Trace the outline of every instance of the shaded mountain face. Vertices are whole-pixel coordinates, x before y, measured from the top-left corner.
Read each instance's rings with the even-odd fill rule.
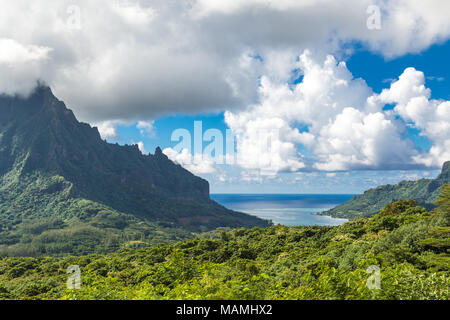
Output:
[[[381,186],[365,191],[364,194],[356,196],[350,200],[330,210],[321,213],[335,217],[350,218],[350,219],[368,216],[375,214],[387,204],[393,201],[407,198],[416,200],[418,204],[427,208],[431,208],[438,197],[440,191],[440,187],[445,184],[450,184],[450,161],[443,163],[442,171],[436,179],[422,179],[415,181],[402,181],[398,184]]]
[[[207,181],[193,175],[186,170],[170,161],[158,148],[155,155],[143,156],[136,145],[124,147],[103,142],[96,127],[92,128],[87,124],[79,123],[71,111],[65,107],[64,103],[56,99],[48,87],[39,87],[29,99],[11,98],[0,98],[0,111],[2,115],[0,119],[1,140],[0,163],[0,175],[14,169],[22,175],[38,170],[61,175],[74,184],[73,192],[78,195],[93,197],[97,200],[108,202],[113,201],[115,193],[127,193],[137,201],[142,198],[156,196],[203,202],[209,201],[209,186]],[[119,201],[124,202],[123,196]]]
[[[9,230],[19,230],[22,223],[34,218],[44,219],[55,216],[64,223],[75,217],[87,224],[101,212],[103,216],[114,215],[129,215],[136,219],[151,223],[153,228],[160,226],[195,231],[204,231],[219,227],[241,227],[266,226],[268,222],[249,215],[229,210],[209,199],[209,182],[196,176],[170,160],[157,148],[154,155],[142,155],[137,146],[121,146],[103,141],[97,129],[87,124],[78,122],[71,110],[55,97],[47,86],[38,86],[33,94],[28,98],[0,96],[0,230]],[[1,235],[5,233],[0,231],[0,247],[2,243]]]

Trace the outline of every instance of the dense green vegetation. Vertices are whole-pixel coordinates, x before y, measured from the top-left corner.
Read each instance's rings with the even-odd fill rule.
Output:
[[[378,186],[377,188],[366,190],[364,194],[355,196],[354,198],[334,208],[322,213],[324,215],[329,215],[334,217],[354,219],[360,217],[366,217],[376,213],[389,203],[396,200],[409,198],[417,201],[422,206],[429,209],[433,207],[433,203],[437,200],[439,194],[439,190],[442,185],[450,183],[450,160],[443,165],[441,174],[435,179],[422,179],[415,181],[403,181],[397,184],[393,185]]]
[[[450,299],[450,185],[445,185],[442,189],[436,208],[429,212],[412,200],[401,200],[389,204],[377,214],[369,218],[360,218],[336,227],[288,227],[279,225],[266,228],[236,229],[229,231],[217,230],[192,239],[172,244],[139,249],[123,249],[113,253],[102,255],[95,254],[76,257],[44,257],[34,258],[5,257],[0,262],[0,297],[4,299]],[[67,276],[66,271],[69,265],[79,265],[82,273],[81,289],[67,289],[66,284]],[[365,271],[372,265],[379,266],[381,274],[381,289],[369,289],[365,283],[371,275]]]
[[[226,209],[209,198],[209,185],[207,181],[196,176],[171,161],[157,148],[154,154],[143,155],[136,146],[110,144],[102,140],[97,129],[78,121],[70,110],[54,96],[48,87],[38,86],[35,92],[27,98],[0,95],[0,256],[25,256],[81,254],[109,252],[128,246],[145,246],[191,238],[194,232],[202,232],[221,227],[248,227],[269,225],[268,221],[249,215]]]
[[[80,255],[92,253],[111,252],[124,247],[139,247],[153,245],[159,243],[168,243],[193,237],[193,233],[173,226],[169,224],[157,223],[150,220],[123,213],[112,208],[90,200],[69,196],[71,184],[62,177],[36,174],[28,179],[22,177],[19,182],[14,184],[14,189],[9,185],[0,186],[0,256],[28,256],[51,255],[57,256],[70,254],[75,255]]]
[[[107,143],[101,139],[97,129],[78,122],[71,111],[45,87],[40,87],[28,98],[0,96],[0,299],[373,299],[450,299],[450,185],[450,161],[445,164],[441,175],[437,179],[403,183],[371,190],[330,212],[336,216],[357,218],[338,227],[301,227],[269,226],[268,222],[245,214],[231,211],[210,200],[208,183],[170,161],[158,148],[154,155],[142,155],[136,146],[120,146]],[[80,290],[69,290],[66,285],[68,267],[75,265],[81,267],[82,285]],[[366,271],[372,265],[381,269],[381,289],[369,289],[366,284],[370,275]],[[442,184],[442,191],[435,207],[429,205],[436,200]],[[416,199],[394,201],[403,198]]]

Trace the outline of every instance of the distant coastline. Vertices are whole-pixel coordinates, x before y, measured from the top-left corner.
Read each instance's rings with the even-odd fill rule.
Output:
[[[328,210],[353,198],[355,194],[254,194],[222,193],[211,194],[211,199],[230,209],[247,213],[265,219],[270,219],[276,224],[280,224],[290,226],[298,226],[321,225],[332,226],[339,225],[348,221],[348,219],[336,218],[318,213]]]

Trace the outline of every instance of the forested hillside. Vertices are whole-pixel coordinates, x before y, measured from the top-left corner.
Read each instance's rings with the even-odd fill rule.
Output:
[[[4,299],[275,299],[450,299],[450,185],[445,185],[437,202],[438,207],[430,211],[418,206],[414,200],[402,200],[389,204],[377,214],[369,218],[359,218],[337,227],[288,227],[279,225],[266,228],[239,229],[211,232],[199,237],[169,245],[161,245],[150,248],[121,250],[107,255],[90,255],[78,257],[53,258],[49,257],[31,258],[5,257],[0,262],[0,297]],[[66,288],[67,268],[71,265],[78,265],[81,270],[81,290]],[[367,273],[368,267],[380,269],[380,289],[367,287],[367,281],[371,275]]]
[[[29,97],[0,95],[0,254],[25,256],[81,254],[109,252],[125,246],[138,245],[143,246],[189,238],[193,232],[202,232],[221,227],[239,227],[268,226],[269,222],[259,218],[227,209],[210,199],[208,181],[196,176],[170,160],[157,148],[154,154],[143,155],[136,146],[110,144],[101,139],[97,128],[78,122],[71,110],[67,109],[64,103],[56,98],[48,87],[39,85]]]
[[[421,205],[427,208],[432,208],[434,203],[437,199],[439,194],[439,190],[442,185],[450,183],[450,160],[443,164],[442,170],[438,177],[434,179],[422,179],[415,181],[403,181],[394,185],[386,185],[367,190],[361,195],[357,195],[352,199],[327,211],[322,212],[321,214],[336,217],[353,219],[359,217],[366,217],[376,213],[388,203],[396,200],[408,198],[416,200]]]

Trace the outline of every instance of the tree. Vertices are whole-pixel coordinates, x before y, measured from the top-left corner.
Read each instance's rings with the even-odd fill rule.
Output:
[[[437,209],[440,212],[449,214],[450,212],[450,184],[446,184],[441,187],[440,192],[438,199],[435,203],[435,204],[439,206]]]

